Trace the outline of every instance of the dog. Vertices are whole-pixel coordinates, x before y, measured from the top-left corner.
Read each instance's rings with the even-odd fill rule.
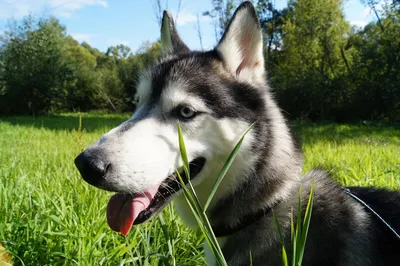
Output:
[[[190,51],[178,35],[171,16],[166,10],[163,15],[161,31],[162,59],[141,74],[137,89],[139,99],[138,108],[130,119],[105,134],[76,158],[75,163],[85,181],[101,189],[117,192],[109,201],[107,209],[107,220],[111,229],[126,235],[132,227],[151,219],[173,199],[178,213],[188,226],[196,227],[196,222],[186,202],[176,175],[176,168],[188,180],[182,168],[176,124],[180,123],[187,148],[191,181],[203,206],[228,155],[244,132],[255,122],[254,126],[246,136],[238,153],[207,210],[207,214],[228,265],[250,265],[250,259],[254,265],[282,265],[282,243],[272,212],[280,223],[288,255],[292,254],[290,241],[291,219],[296,220],[299,196],[302,200],[301,211],[303,215],[311,188],[314,183],[314,196],[311,220],[302,265],[400,265],[400,241],[393,228],[400,228],[400,193],[371,188],[344,188],[332,180],[327,173],[321,170],[313,170],[302,176],[302,154],[281,111],[277,106],[267,82],[263,54],[263,38],[255,10],[251,2],[244,2],[238,7],[217,46],[211,51]],[[205,250],[207,262],[211,265],[216,265],[210,251],[206,245]]]

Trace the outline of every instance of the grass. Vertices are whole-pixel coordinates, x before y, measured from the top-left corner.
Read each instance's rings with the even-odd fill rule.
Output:
[[[85,147],[105,132],[129,117],[128,115],[106,115],[84,114],[80,131],[79,127],[79,116],[75,114],[65,114],[46,117],[0,117],[0,240],[11,254],[15,265],[121,265],[130,263],[136,265],[204,265],[201,233],[188,231],[176,215],[172,207],[167,207],[161,215],[149,222],[134,228],[128,236],[124,238],[111,231],[106,223],[105,208],[111,194],[94,188],[86,184],[80,177],[73,164],[74,157]],[[400,189],[400,129],[393,127],[320,124],[297,122],[294,126],[295,132],[303,142],[302,147],[305,153],[305,170],[318,167],[330,170],[334,178],[345,185],[372,185],[394,189]]]
[[[304,217],[302,220],[302,204],[301,202],[302,188],[300,185],[299,194],[297,212],[296,225],[295,223],[293,210],[292,209],[291,222],[290,247],[292,251],[291,262],[289,264],[289,259],[287,255],[288,246],[285,244],[285,240],[283,232],[279,223],[278,219],[273,211],[272,212],[282,245],[282,266],[290,266],[288,265],[296,266],[301,266],[306,245],[308,232],[310,224],[312,211],[314,192],[314,183],[312,183],[309,196],[308,198],[308,202],[305,209]]]

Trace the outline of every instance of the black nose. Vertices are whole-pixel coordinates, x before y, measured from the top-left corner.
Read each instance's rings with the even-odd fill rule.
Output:
[[[82,176],[85,181],[92,185],[96,186],[100,184],[105,178],[106,173],[109,165],[104,162],[98,154],[92,151],[88,151],[86,150],[76,157],[74,161],[75,164]]]

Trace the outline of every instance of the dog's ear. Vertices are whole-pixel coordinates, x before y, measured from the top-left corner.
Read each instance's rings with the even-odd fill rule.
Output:
[[[246,1],[239,6],[235,12],[224,33],[216,49],[222,57],[225,65],[232,74],[237,76],[238,79],[257,85],[265,85],[265,77],[266,75],[264,67],[263,46],[263,40],[261,30],[255,10],[251,2]]]
[[[189,52],[190,50],[189,49],[184,43],[177,32],[173,19],[171,15],[168,11],[164,11],[163,16],[161,30],[161,46],[163,55],[164,55]]]

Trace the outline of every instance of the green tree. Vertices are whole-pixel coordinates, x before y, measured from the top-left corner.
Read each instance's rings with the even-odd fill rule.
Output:
[[[350,24],[345,21],[342,11],[342,0],[326,0],[322,6],[319,0],[298,0],[289,2],[289,13],[283,27],[283,43],[278,70],[272,80],[278,89],[277,93],[284,109],[294,116],[305,116],[313,118],[335,118],[334,109],[338,109],[345,104],[347,95],[351,94],[346,87],[346,76],[351,63],[350,56],[352,51],[344,49],[347,42],[346,37],[350,32]]]
[[[378,22],[372,22],[363,29],[354,31],[349,40],[358,53],[354,61],[355,61],[353,74],[357,91],[355,103],[359,112],[362,112],[362,118],[367,119],[388,119],[394,121],[400,121],[400,26],[400,12],[392,5],[386,5]]]
[[[134,97],[136,90],[136,76],[145,66],[149,66],[160,54],[160,43],[146,43],[135,55],[131,52],[130,48],[122,44],[109,48],[107,52],[103,53],[84,42],[80,44],[70,36],[66,35],[65,28],[54,18],[43,18],[36,20],[29,16],[18,22],[14,21],[0,39],[0,113],[9,113],[13,114],[24,113],[43,113],[51,111],[74,110],[86,111],[96,109],[103,109],[115,111],[131,111],[135,108]]]
[[[30,112],[34,114],[40,112],[49,111],[50,107],[55,106],[62,109],[66,95],[65,91],[61,90],[62,82],[61,74],[65,72],[65,67],[62,54],[63,38],[65,32],[65,28],[61,26],[55,18],[43,19],[35,22],[32,17],[27,17],[19,23],[13,23],[2,37],[1,44],[3,50],[1,56],[1,60],[3,65],[2,76],[3,92],[0,99],[1,112],[24,113]]]
[[[268,72],[271,77],[275,76],[275,72],[277,71],[277,65],[281,62],[280,58],[282,49],[284,32],[282,27],[285,25],[285,21],[289,20],[289,15],[294,12],[289,12],[289,7],[279,10],[274,5],[275,1],[269,0],[257,0],[257,12],[260,24],[265,36],[264,35],[265,57],[265,64]]]
[[[67,100],[67,110],[78,110],[85,111],[93,109],[101,109],[106,108],[106,101],[102,89],[102,85],[99,81],[100,75],[96,70],[97,62],[96,57],[85,46],[81,45],[76,41],[70,37],[65,37],[65,45],[63,48],[63,59],[68,67],[68,72],[64,77],[64,88],[67,92],[68,97]]]

